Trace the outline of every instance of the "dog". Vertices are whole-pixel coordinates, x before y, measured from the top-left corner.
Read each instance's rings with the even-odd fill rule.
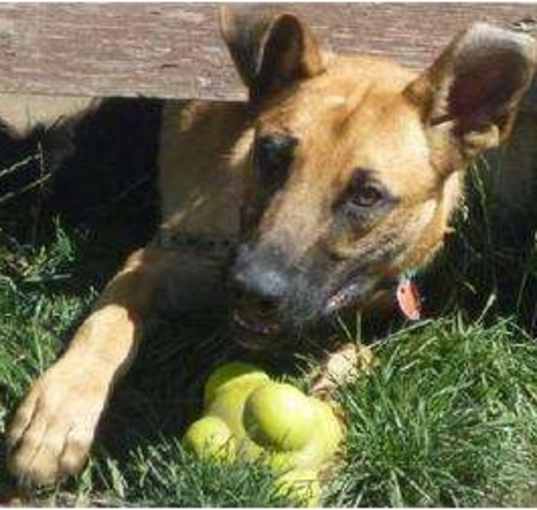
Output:
[[[228,291],[237,296],[232,318],[246,338],[253,337],[270,344],[272,338],[322,322],[344,308],[366,308],[392,288],[401,275],[426,265],[441,248],[453,213],[462,199],[464,170],[479,156],[507,141],[513,129],[536,68],[537,48],[531,36],[480,22],[457,35],[428,69],[419,74],[388,60],[361,55],[345,56],[322,51],[311,30],[293,14],[258,16],[221,10],[221,33],[249,96],[246,102],[224,103],[168,101],[162,111],[159,159],[162,225],[148,246],[132,254],[98,299],[90,316],[80,326],[64,355],[35,382],[11,422],[8,433],[9,469],[16,476],[42,485],[80,472],[87,459],[97,426],[116,384],[131,364],[142,339],[144,326],[163,300],[169,307],[184,309]],[[528,122],[534,112],[520,112],[518,122]],[[226,271],[231,285],[222,285],[222,271]]]

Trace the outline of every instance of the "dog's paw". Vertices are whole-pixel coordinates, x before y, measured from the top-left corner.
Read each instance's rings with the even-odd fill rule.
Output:
[[[94,436],[96,427],[107,400],[108,388],[98,374],[84,372],[84,362],[77,365],[62,359],[34,383],[28,395],[16,413],[10,425],[7,436],[8,456],[8,470],[23,482],[44,485],[51,484],[67,476],[76,474],[84,467]]]

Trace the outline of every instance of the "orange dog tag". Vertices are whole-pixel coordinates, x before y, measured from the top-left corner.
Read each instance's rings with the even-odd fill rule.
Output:
[[[418,288],[411,279],[404,277],[399,282],[396,293],[398,304],[400,309],[406,318],[412,321],[415,321],[421,319],[422,306],[421,299]]]

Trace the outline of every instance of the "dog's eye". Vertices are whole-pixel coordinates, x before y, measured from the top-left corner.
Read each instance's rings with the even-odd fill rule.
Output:
[[[354,191],[353,195],[351,197],[351,202],[355,205],[360,207],[367,208],[371,207],[379,203],[383,199],[383,195],[382,191],[378,189],[375,185],[370,184],[366,184],[359,189]]]
[[[370,169],[356,168],[348,184],[334,204],[336,209],[340,210],[345,214],[351,217],[363,220],[383,210],[387,210],[387,207],[397,201],[382,184],[376,177],[376,172]]]
[[[255,164],[257,171],[261,173],[263,177],[275,183],[285,178],[290,164],[292,160],[294,149],[297,144],[297,139],[287,135],[265,135],[258,139],[255,146]]]

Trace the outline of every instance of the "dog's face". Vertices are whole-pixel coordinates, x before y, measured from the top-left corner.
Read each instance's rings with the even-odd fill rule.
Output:
[[[388,65],[365,61],[356,68],[356,61],[339,65],[304,83],[300,88],[269,103],[257,117],[255,140],[251,157],[250,178],[243,210],[243,233],[245,238],[238,257],[235,276],[253,293],[277,304],[286,319],[298,324],[333,312],[347,305],[357,305],[369,300],[379,287],[389,283],[405,269],[420,265],[442,242],[448,212],[455,198],[456,178],[448,188],[433,167],[427,138],[417,110],[401,93],[409,79],[409,75]]]
[[[477,25],[454,40],[437,62],[419,77],[393,63],[370,58],[323,56],[307,28],[291,15],[253,21],[223,13],[223,32],[239,71],[250,90],[255,136],[248,164],[246,194],[242,210],[242,241],[233,270],[234,280],[247,295],[249,309],[256,300],[264,311],[238,320],[258,332],[274,332],[283,324],[299,326],[349,306],[366,306],[378,291],[392,284],[404,271],[422,266],[442,244],[451,213],[459,199],[460,175],[474,156],[507,138],[518,103],[531,80],[535,56],[532,39],[486,25]],[[278,310],[276,324],[271,310]]]

